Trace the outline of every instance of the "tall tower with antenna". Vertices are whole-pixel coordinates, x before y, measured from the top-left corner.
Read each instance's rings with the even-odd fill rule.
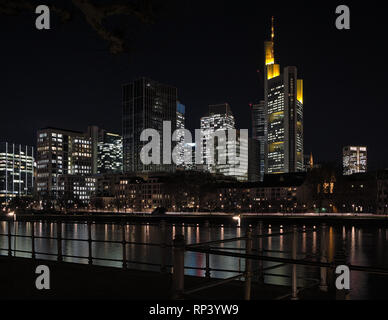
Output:
[[[275,20],[272,16],[271,23],[271,40],[264,43],[264,106],[266,122],[265,135],[265,174],[277,174],[304,171],[303,128],[303,81],[297,78],[297,67],[285,67],[281,73],[280,65],[276,64],[275,53]]]

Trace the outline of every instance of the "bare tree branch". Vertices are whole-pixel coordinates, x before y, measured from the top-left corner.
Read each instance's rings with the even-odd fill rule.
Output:
[[[143,24],[151,24],[155,20],[151,8],[151,0],[136,0],[118,1],[110,5],[102,5],[94,4],[92,0],[71,0],[73,7],[79,10],[83,15],[88,24],[95,30],[100,37],[109,43],[111,53],[116,54],[125,52],[128,47],[126,33],[116,34],[104,25],[107,19],[113,16],[118,16],[123,15],[133,17]],[[0,0],[0,14],[15,15],[28,11],[35,10],[34,4],[25,0],[12,1],[6,0]],[[56,6],[50,6],[51,10],[59,16],[63,22],[69,21],[73,14],[67,9]]]

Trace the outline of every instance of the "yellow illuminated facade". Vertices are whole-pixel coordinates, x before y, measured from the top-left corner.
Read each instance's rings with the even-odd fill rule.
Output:
[[[280,65],[276,64],[272,64],[268,66],[267,67],[267,79],[270,80],[279,76],[280,76]]]
[[[274,51],[274,39],[275,35],[274,24],[274,20],[272,17],[271,40],[264,43],[265,55],[265,77],[264,81],[265,95],[266,132],[265,163],[265,172],[268,174],[274,174],[304,171],[303,122],[303,80],[297,78],[297,67],[286,67],[281,73],[280,65],[276,63]]]
[[[299,79],[297,81],[297,100],[303,104],[303,80]]]
[[[275,63],[274,52],[274,44],[271,40],[271,42],[265,42],[265,64],[266,66],[271,65]]]

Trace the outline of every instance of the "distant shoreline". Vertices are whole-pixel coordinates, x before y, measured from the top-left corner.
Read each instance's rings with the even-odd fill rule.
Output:
[[[111,223],[160,224],[163,220],[168,224],[202,225],[208,222],[211,225],[237,226],[238,222],[233,217],[240,216],[241,227],[246,227],[250,225],[255,228],[261,220],[264,224],[294,224],[318,225],[324,223],[332,225],[349,225],[377,225],[383,227],[388,225],[388,216],[378,215],[331,215],[295,214],[291,215],[275,214],[257,214],[247,213],[243,214],[211,213],[168,213],[164,215],[154,215],[143,213],[133,214],[129,214],[110,212],[96,212],[60,213],[47,212],[46,213],[40,212],[17,212],[15,216],[0,215],[0,221],[6,221],[11,220],[22,221],[71,222],[78,223],[83,222],[106,223]]]

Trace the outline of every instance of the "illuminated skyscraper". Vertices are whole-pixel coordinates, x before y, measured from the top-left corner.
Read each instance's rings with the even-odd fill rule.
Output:
[[[56,199],[58,196],[58,178],[62,175],[89,175],[93,173],[93,156],[92,139],[87,133],[53,128],[46,128],[38,131],[37,144],[37,177],[36,182],[38,195],[42,198],[47,198]]]
[[[214,105],[209,105],[209,112],[206,116],[201,118],[201,128],[203,136],[203,162],[207,168],[211,171],[210,165],[216,161],[212,158],[212,154],[208,152],[207,147],[208,142],[213,134],[218,131],[223,131],[231,129],[235,129],[235,119],[230,108],[229,104],[225,103],[226,104]]]
[[[0,142],[0,204],[4,204],[15,197],[33,196],[34,176],[34,151],[33,147],[13,144],[14,143]]]
[[[252,150],[250,160],[250,166],[253,171],[257,168],[259,177],[258,177],[260,181],[263,181],[265,172],[265,157],[266,135],[266,130],[265,101],[260,101],[260,103],[258,104],[251,105],[252,117],[252,138],[257,141],[257,143],[251,142],[249,146],[256,150]],[[251,161],[257,161],[257,164],[252,164]],[[253,175],[256,176],[256,174],[252,172]],[[255,158],[256,154],[259,157]],[[256,180],[256,178],[253,179]]]
[[[179,129],[184,130],[185,128],[185,105],[181,104],[178,100],[177,104],[176,121],[176,129],[179,130]],[[180,142],[177,143],[178,150],[177,165],[179,167],[184,167],[185,157],[184,137],[182,135],[180,141]],[[179,133],[184,135],[184,132]]]
[[[209,114],[201,119],[201,127],[203,138],[202,137],[203,157],[204,167],[212,173],[217,173],[234,177],[238,180],[245,181],[248,179],[248,141],[243,141],[240,131],[236,131],[236,140],[229,136],[228,130],[235,129],[235,120],[230,107],[226,102],[226,104],[214,105],[209,105]],[[214,148],[214,154],[208,150],[208,144],[213,136]],[[223,132],[225,136],[219,135],[218,137],[217,133]],[[221,159],[226,159],[226,163],[221,163]],[[234,161],[237,159],[241,160],[239,164]],[[221,145],[225,145],[226,148],[220,148]],[[218,138],[214,138],[215,134]]]
[[[361,146],[348,146],[343,148],[343,171],[344,175],[350,175],[358,173],[367,173],[367,147]]]
[[[93,174],[118,173],[122,173],[123,169],[123,150],[122,137],[115,133],[108,132],[108,131],[97,126],[88,126],[88,135],[92,138],[93,156]]]
[[[176,167],[174,164],[163,164],[162,159],[159,164],[144,165],[140,159],[141,151],[148,142],[142,142],[140,138],[143,131],[147,129],[156,130],[160,135],[160,145],[163,146],[163,122],[168,120],[171,124],[171,135],[176,130],[177,124],[177,88],[167,85],[145,78],[141,78],[123,86],[123,146],[124,172],[133,173],[162,172],[174,172]],[[160,153],[163,154],[162,148]]]
[[[122,138],[120,135],[104,131],[104,132],[98,143],[97,148],[98,152],[97,159],[98,173],[121,173],[123,170],[123,159],[122,142]]]
[[[297,67],[285,67],[282,74],[280,71],[280,65],[275,63],[274,44],[274,26],[272,17],[272,26],[271,41],[265,42],[265,71],[264,88],[266,127],[265,166],[265,172],[269,174],[296,172],[304,171],[303,128],[303,80],[298,79]]]

